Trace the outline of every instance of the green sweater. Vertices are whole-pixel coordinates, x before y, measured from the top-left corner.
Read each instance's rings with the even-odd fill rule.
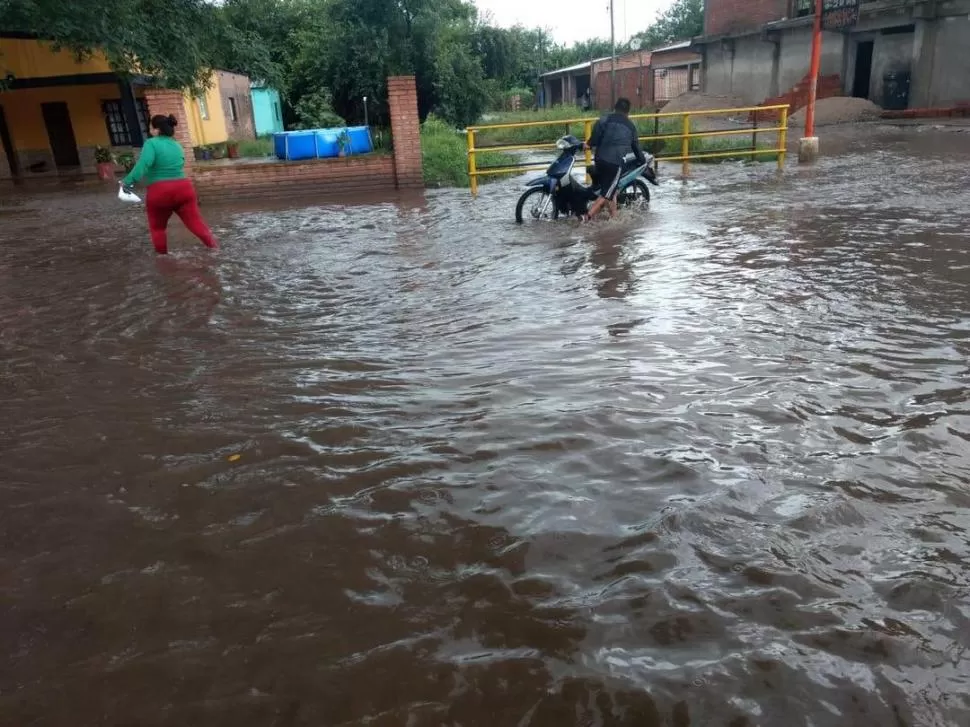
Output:
[[[172,137],[160,135],[148,139],[144,144],[140,158],[135,166],[122,182],[126,186],[131,186],[143,179],[146,185],[150,185],[156,182],[181,179],[185,178],[184,167],[184,153],[181,145]]]

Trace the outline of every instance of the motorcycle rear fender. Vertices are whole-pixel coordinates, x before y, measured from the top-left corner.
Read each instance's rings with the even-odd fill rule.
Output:
[[[652,168],[648,165],[643,165],[623,176],[618,184],[618,188],[622,189],[630,184],[636,179],[642,177],[655,186],[659,186],[656,176]]]

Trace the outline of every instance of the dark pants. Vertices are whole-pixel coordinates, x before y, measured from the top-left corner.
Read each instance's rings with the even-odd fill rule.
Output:
[[[598,189],[599,196],[611,201],[616,194],[622,171],[622,167],[611,163],[596,159],[592,176],[594,184]]]

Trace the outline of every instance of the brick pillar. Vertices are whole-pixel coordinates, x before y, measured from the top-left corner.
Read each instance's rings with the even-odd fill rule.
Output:
[[[178,121],[175,131],[175,137],[181,144],[185,152],[185,171],[190,174],[193,165],[194,157],[188,119],[186,114],[183,94],[179,91],[167,89],[148,89],[145,93],[145,98],[147,103],[150,116],[161,115],[167,116],[172,114]]]
[[[418,114],[416,84],[414,76],[397,76],[388,78],[388,97],[392,131],[396,180],[398,188],[420,188],[424,186],[423,177],[419,118]]]

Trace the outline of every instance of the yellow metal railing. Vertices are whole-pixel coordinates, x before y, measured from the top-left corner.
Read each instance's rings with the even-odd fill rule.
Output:
[[[775,105],[672,113],[630,114],[632,121],[653,120],[655,134],[640,137],[640,143],[680,140],[679,153],[672,155],[655,155],[656,162],[681,162],[683,176],[689,175],[690,161],[744,156],[777,155],[778,168],[783,170],[786,157],[789,105]],[[584,124],[584,140],[589,141],[596,118],[576,118],[556,120],[485,125],[467,128],[468,168],[472,194],[478,193],[478,178],[482,176],[511,174],[533,170],[545,170],[548,166],[548,161],[542,163],[478,168],[478,155],[498,152],[555,150],[555,140],[541,143],[485,146],[476,146],[476,136],[482,133],[500,129],[571,126],[577,124]],[[753,126],[734,129],[693,132],[691,122],[694,117],[724,116],[753,113]],[[699,139],[738,136],[747,135],[752,137],[751,148],[734,148],[724,151],[707,152],[702,148],[692,153],[691,140]],[[665,120],[674,121],[681,118],[680,133],[660,134],[660,123]],[[758,113],[770,113],[779,117],[777,126],[757,127]],[[759,134],[778,134],[778,144],[771,147],[758,147]],[[592,167],[592,156],[588,148],[585,153],[587,171]]]

